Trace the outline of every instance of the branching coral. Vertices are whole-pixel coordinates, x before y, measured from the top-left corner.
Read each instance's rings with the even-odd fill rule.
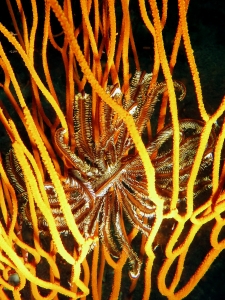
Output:
[[[140,20],[153,41],[154,57],[153,74],[141,72],[133,23],[132,4],[127,1],[80,1],[79,5],[69,0],[61,2],[54,0],[38,1],[30,0],[30,12],[20,0],[14,2],[6,0],[6,13],[10,15],[13,24],[0,23],[2,43],[0,47],[0,66],[4,76],[0,84],[4,94],[0,112],[0,119],[10,141],[8,154],[2,155],[0,167],[1,181],[0,268],[0,295],[2,300],[12,296],[16,299],[60,299],[62,294],[73,299],[84,298],[90,293],[94,299],[105,299],[105,293],[112,299],[118,299],[123,290],[122,282],[127,282],[126,260],[128,261],[131,278],[129,294],[133,293],[140,278],[144,278],[143,299],[149,299],[157,246],[161,245],[165,259],[161,261],[157,279],[160,293],[172,299],[182,299],[192,291],[214,260],[224,248],[224,238],[219,238],[224,224],[224,164],[220,161],[224,140],[224,123],[220,128],[215,125],[224,112],[225,98],[211,116],[207,114],[202,97],[200,81],[191,45],[186,17],[189,1],[178,0],[178,24],[170,62],[168,63],[163,37],[163,31],[167,21],[167,0],[163,1],[161,19],[156,0],[139,1]],[[196,91],[197,103],[202,120],[179,118],[177,97],[183,99],[185,92],[184,85],[173,80],[172,75],[181,38],[184,42],[184,47]],[[205,224],[211,224],[208,252],[193,274],[181,287],[182,275],[185,271],[187,258],[194,240]],[[14,60],[20,61],[28,84],[24,86]],[[102,279],[112,272],[111,289],[108,294]],[[55,56],[61,73],[56,73],[57,66],[51,60]],[[16,60],[12,57],[7,47],[14,48]],[[129,69],[132,57],[137,70]],[[168,278],[174,267],[174,273],[168,285]],[[165,80],[159,80],[161,68]],[[57,85],[57,80],[62,81],[61,90]],[[168,238],[162,231],[166,227]],[[39,271],[42,265],[47,272]],[[12,284],[13,275],[18,281]],[[159,120],[153,121],[158,112]]]

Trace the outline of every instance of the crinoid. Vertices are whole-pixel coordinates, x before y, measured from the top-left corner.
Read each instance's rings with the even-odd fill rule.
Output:
[[[122,249],[126,251],[131,265],[130,275],[134,278],[138,276],[140,272],[141,262],[138,256],[132,248],[128,238],[126,219],[130,221],[131,225],[137,228],[147,236],[151,229],[150,224],[143,219],[154,219],[155,206],[148,195],[146,186],[147,182],[141,159],[135,151],[133,142],[123,121],[108,105],[101,101],[101,111],[98,123],[100,127],[100,135],[98,145],[95,141],[94,130],[94,121],[92,117],[92,99],[90,95],[81,93],[75,96],[74,107],[74,136],[76,147],[75,151],[71,151],[70,147],[64,142],[65,129],[61,128],[56,131],[55,138],[55,144],[70,167],[67,178],[61,180],[76,223],[83,234],[86,238],[93,236],[98,232],[99,238],[112,256],[119,257]],[[145,130],[147,121],[151,118],[156,103],[159,99],[159,95],[166,90],[166,83],[160,83],[148,92],[151,74],[136,72],[130,84],[130,99],[125,101],[121,92],[117,86],[108,86],[107,90],[113,101],[120,103],[133,117],[140,135]],[[165,200],[165,211],[169,204],[172,192],[172,150],[171,141],[173,134],[172,125],[167,125],[146,147],[155,169],[156,175],[156,187],[158,192]],[[180,120],[180,189],[178,202],[185,200],[187,184],[203,126],[202,122],[190,119]],[[14,154],[11,150],[6,159],[6,168],[12,183],[15,187],[19,197],[23,199],[22,212],[22,218],[29,221],[29,209],[23,175]],[[194,187],[194,194],[196,195],[211,187],[211,181],[208,175],[204,172],[212,163],[212,154],[214,146],[215,134],[212,133],[203,157],[199,174]],[[44,183],[59,232],[66,232],[68,227],[61,211],[53,183]],[[48,224],[37,207],[37,213],[40,231],[48,232]],[[184,87],[180,84],[174,81],[174,87],[181,92],[180,100],[185,96]]]

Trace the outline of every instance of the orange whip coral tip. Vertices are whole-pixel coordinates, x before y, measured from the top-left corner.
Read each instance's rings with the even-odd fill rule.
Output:
[[[0,299],[90,299],[151,299],[151,291],[169,299],[182,299],[191,293],[224,248],[224,158],[223,154],[224,134],[223,116],[225,99],[212,111],[206,108],[203,99],[199,75],[191,43],[187,21],[189,1],[179,0],[176,5],[163,0],[160,8],[155,0],[143,1],[94,1],[48,0],[38,1],[4,0],[2,10],[6,16],[0,16],[1,43],[0,48],[0,96],[1,143],[0,186]],[[186,63],[180,69],[178,53],[179,48]],[[204,252],[196,263],[193,248]],[[170,37],[174,45],[168,51],[166,39]],[[194,89],[190,87],[186,76],[193,79]],[[190,275],[188,263],[191,259],[194,270]],[[170,32],[170,14],[173,19],[173,28]],[[206,246],[202,247],[198,238],[205,242]],[[186,73],[179,76],[184,68]]]

